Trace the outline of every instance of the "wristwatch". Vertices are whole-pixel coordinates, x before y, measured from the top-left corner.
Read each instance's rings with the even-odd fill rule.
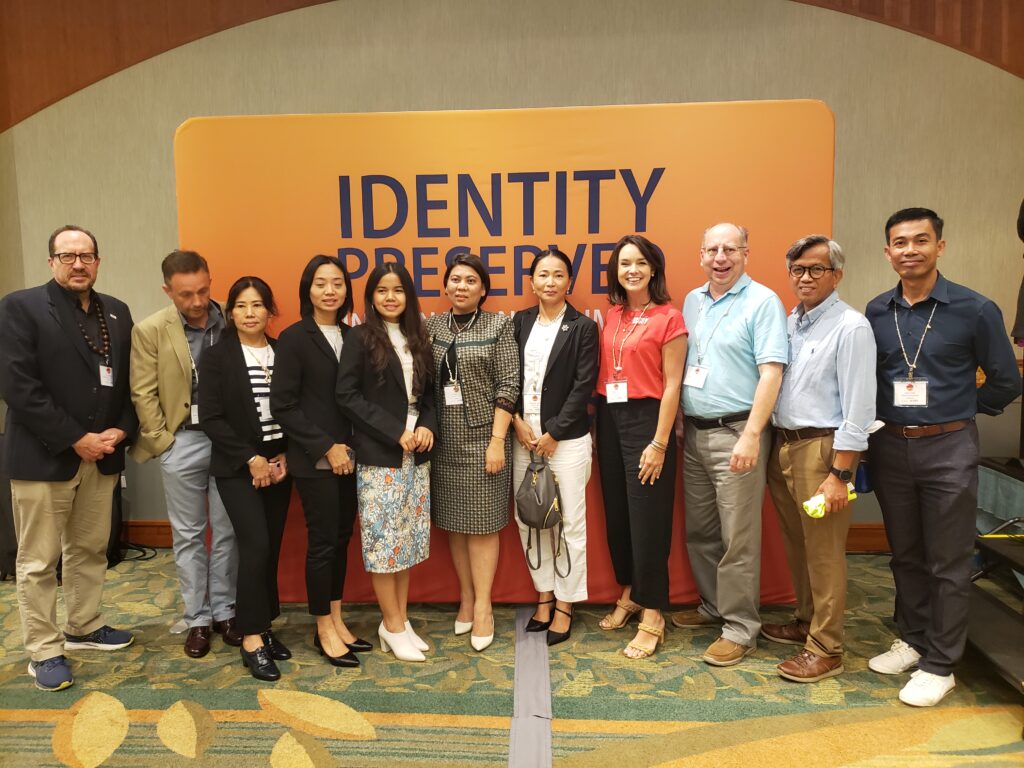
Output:
[[[830,467],[830,473],[839,479],[844,482],[848,482],[852,479],[854,475],[852,471],[848,469],[838,469],[835,467]]]

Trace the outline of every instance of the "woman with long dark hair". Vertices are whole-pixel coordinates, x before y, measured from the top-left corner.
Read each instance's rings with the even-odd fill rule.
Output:
[[[246,276],[236,281],[229,290],[225,311],[227,327],[220,340],[205,352],[200,360],[199,423],[212,442],[210,469],[235,532],[238,549],[238,578],[236,596],[236,624],[243,637],[240,651],[243,663],[257,679],[272,681],[281,678],[275,662],[291,658],[291,652],[272,634],[271,623],[280,613],[277,581],[279,556],[292,485],[285,453],[287,439],[269,409],[269,394],[275,368],[275,341],[265,333],[269,319],[277,313],[270,287],[258,277]]]
[[[606,518],[608,543],[617,581],[623,588],[615,609],[598,624],[603,630],[621,629],[635,614],[641,614],[639,631],[622,653],[631,659],[651,656],[663,640],[669,595],[668,561],[671,539],[676,469],[676,448],[673,430],[680,399],[680,390],[686,353],[687,331],[680,310],[672,306],[666,283],[664,255],[656,245],[641,235],[626,235],[618,241],[610,257],[607,272],[609,302],[613,305],[606,317],[601,340],[601,357],[598,384],[597,444]]]
[[[349,334],[341,359],[336,400],[354,426],[353,442],[358,458],[357,481],[363,560],[381,607],[382,620],[378,630],[382,649],[405,661],[424,661],[427,644],[415,633],[407,616],[410,568],[429,557],[430,521],[430,459],[436,427],[433,386],[434,360],[411,277],[403,265],[386,261],[370,272],[365,288],[365,322]]]
[[[300,320],[283,331],[278,346],[279,371],[271,386],[271,411],[289,437],[288,461],[303,505],[307,528],[306,584],[309,612],[317,619],[313,645],[335,666],[352,667],[360,665],[355,652],[369,651],[372,646],[352,633],[343,619],[342,601],[348,549],[356,516],[355,467],[351,443],[351,425],[334,400],[340,356],[350,328],[343,321],[352,308],[351,279],[337,258],[318,254],[306,264],[299,282]]]

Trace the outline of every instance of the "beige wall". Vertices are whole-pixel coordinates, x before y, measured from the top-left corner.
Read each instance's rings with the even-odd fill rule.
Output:
[[[895,282],[882,254],[882,222],[891,211],[911,204],[932,206],[946,218],[948,247],[941,265],[946,275],[987,294],[1011,316],[1021,275],[1021,249],[1014,227],[1024,171],[1020,126],[1024,124],[1024,81],[995,67],[914,35],[850,16],[782,0],[571,0],[567,2],[440,0],[430,2],[350,0],[295,11],[229,30],[156,57],[89,87],[0,134],[0,290],[41,282],[49,276],[41,252],[53,227],[71,220],[97,232],[104,256],[99,286],[129,300],[138,318],[162,306],[158,261],[177,241],[171,140],[177,124],[194,115],[425,110],[816,97],[826,102],[836,115],[837,139],[834,235],[849,254],[844,296],[857,307]],[[1015,446],[1019,404],[996,422],[983,418],[987,453],[1007,452]],[[158,494],[148,490],[154,472],[146,472],[134,503],[136,517],[160,516]],[[755,231],[753,258],[779,258],[779,254],[757,254]]]

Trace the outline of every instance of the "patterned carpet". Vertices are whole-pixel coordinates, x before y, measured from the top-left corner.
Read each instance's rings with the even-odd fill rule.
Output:
[[[311,647],[312,623],[303,606],[288,606],[276,632],[295,654],[277,684],[258,683],[242,669],[238,653],[215,638],[213,651],[203,660],[189,660],[181,651],[182,636],[168,634],[178,610],[173,561],[167,550],[151,561],[125,563],[110,571],[105,596],[110,624],[136,627],[137,643],[121,652],[72,652],[75,686],[62,693],[39,692],[27,676],[13,583],[0,583],[0,765],[239,766],[239,757],[274,766],[463,766],[507,764],[514,681],[513,606],[497,610],[497,640],[484,654],[473,653],[466,638],[451,635],[451,606],[414,605],[411,621],[432,647],[427,664],[405,664],[375,650],[357,671],[330,668]],[[596,627],[605,608],[580,608],[571,639],[550,654],[555,766],[735,765],[808,763],[815,767],[978,766],[1024,766],[1021,698],[970,655],[957,675],[957,690],[938,708],[916,711],[895,700],[905,677],[883,677],[866,670],[867,658],[889,644],[892,589],[885,557],[850,556],[847,674],[810,686],[785,682],[773,670],[791,648],[763,642],[757,653],[736,668],[713,668],[698,659],[715,632],[671,630],[661,651],[652,659],[634,663],[618,653],[632,633],[604,633]],[[374,640],[375,606],[355,606],[347,620],[362,636]],[[786,608],[765,610],[765,620],[786,620]]]

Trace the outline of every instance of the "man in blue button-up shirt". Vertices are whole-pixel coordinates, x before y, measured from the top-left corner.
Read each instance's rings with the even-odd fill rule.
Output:
[[[876,388],[874,365],[876,351],[873,333],[865,317],[841,300],[836,290],[843,276],[844,258],[839,245],[821,234],[798,239],[785,255],[791,282],[799,303],[788,318],[790,358],[774,414],[776,433],[768,468],[768,485],[778,513],[797,600],[794,620],[787,624],[762,624],[761,634],[772,641],[803,646],[799,653],[777,666],[780,676],[796,682],[815,682],[843,672],[843,616],[846,599],[845,545],[851,517],[847,488],[860,453],[868,447],[868,431],[874,421]],[[802,503],[820,494],[824,496],[824,517],[813,518],[803,512]]]
[[[877,342],[877,414],[887,425],[870,439],[870,465],[892,552],[891,566],[896,588],[895,618],[900,636],[886,652],[869,660],[870,669],[885,674],[900,674],[917,665],[918,669],[900,692],[901,702],[916,706],[933,706],[955,687],[953,670],[964,650],[967,632],[969,581],[976,526],[978,445],[975,413],[998,414],[1021,393],[1021,379],[1001,314],[994,302],[943,277],[937,269],[938,258],[944,253],[943,222],[934,211],[915,207],[896,212],[886,223],[886,257],[901,279],[898,285],[869,302],[866,313]],[[987,374],[985,384],[976,388],[976,368]]]

